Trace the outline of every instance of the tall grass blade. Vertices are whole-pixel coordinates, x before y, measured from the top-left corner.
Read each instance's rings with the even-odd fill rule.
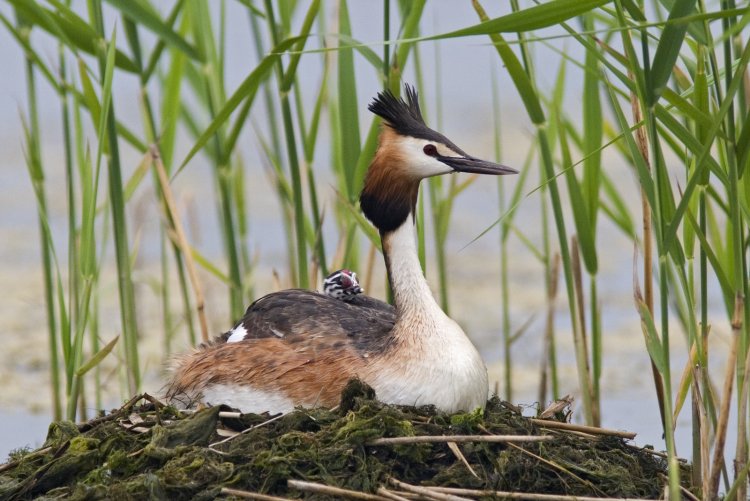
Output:
[[[109,196],[112,213],[112,221],[114,233],[115,250],[118,272],[118,280],[122,327],[127,366],[129,388],[130,394],[139,391],[141,383],[141,376],[137,342],[137,321],[135,299],[132,279],[127,224],[125,214],[125,204],[121,170],[119,149],[114,108],[111,94],[115,62],[116,32],[113,31],[105,54],[100,55],[100,70],[102,74],[102,109],[107,111],[104,115],[106,122],[106,137],[109,148],[108,173]],[[100,17],[101,12],[95,9],[95,23],[103,30],[101,18],[96,19],[96,11]]]
[[[648,108],[653,107],[660,98],[665,88],[681,49],[688,27],[687,23],[667,23],[660,34],[657,47],[649,73],[649,78],[646,96]],[[670,10],[669,20],[679,19],[693,12],[697,0],[675,0]]]
[[[148,9],[137,1],[113,0],[104,0],[118,10],[126,17],[139,25],[147,28],[151,31],[161,40],[169,44],[173,47],[183,52],[186,56],[199,62],[202,62],[201,56],[196,49],[181,36],[169,27],[167,24],[163,23],[156,13]]]
[[[183,160],[177,170],[172,176],[173,178],[177,176],[198,151],[202,149],[215,134],[220,127],[224,126],[234,110],[246,99],[252,100],[262,82],[268,77],[268,73],[283,53],[294,45],[298,41],[298,37],[291,37],[278,44],[255,68],[243,81],[216,114],[212,121],[201,134],[194,145]]]
[[[57,12],[41,7],[35,0],[7,0],[24,18],[29,23],[46,31],[75,51],[77,49],[92,55],[98,56],[100,35],[94,28],[83,20],[68,7],[59,4]],[[130,72],[137,72],[139,67],[121,51],[115,49],[115,63],[117,67]]]
[[[424,38],[425,40],[444,39],[449,38],[480,35],[490,35],[502,33],[514,33],[531,31],[555,25],[610,3],[613,0],[553,0],[548,2],[492,19],[487,18],[477,25],[443,34]]]
[[[359,115],[358,110],[360,105],[357,98],[353,50],[341,44],[343,40],[339,39],[339,49],[337,53],[338,61],[338,112],[340,122],[341,140],[341,159],[345,182],[347,196],[353,201],[357,194],[356,191],[358,187],[354,186],[354,172],[361,149],[361,143],[359,125]],[[342,0],[339,9],[339,29],[343,35],[351,36],[351,28],[346,0]]]

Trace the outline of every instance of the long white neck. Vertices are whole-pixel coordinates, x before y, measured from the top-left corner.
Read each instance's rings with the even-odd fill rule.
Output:
[[[386,256],[389,278],[398,315],[397,323],[410,325],[412,333],[416,329],[429,332],[438,328],[438,324],[444,321],[447,317],[436,302],[433,296],[422,271],[417,252],[414,220],[410,215],[398,229],[383,235],[383,249]]]
[[[447,412],[470,410],[484,406],[488,393],[487,372],[481,357],[461,328],[443,312],[434,299],[420,267],[417,250],[413,217],[407,217],[400,227],[383,235],[383,248],[398,316],[391,334],[399,349],[392,351],[367,380],[373,387],[380,398],[387,402],[409,405],[432,404]]]

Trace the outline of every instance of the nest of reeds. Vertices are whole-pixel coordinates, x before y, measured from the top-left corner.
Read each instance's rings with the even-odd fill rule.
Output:
[[[45,445],[36,451],[14,451],[10,462],[0,467],[0,499],[56,498],[89,499],[210,499],[220,495],[264,499],[346,499],[485,499],[523,493],[538,493],[574,496],[659,498],[662,493],[667,463],[656,452],[631,446],[621,434],[594,429],[569,430],[563,412],[548,421],[523,417],[518,409],[493,397],[484,412],[443,414],[430,407],[390,406],[376,401],[372,389],[353,380],[343,392],[341,405],[335,409],[302,409],[280,416],[244,414],[216,406],[189,413],[166,406],[146,395],[138,396],[119,409],[84,424],[52,422]]]

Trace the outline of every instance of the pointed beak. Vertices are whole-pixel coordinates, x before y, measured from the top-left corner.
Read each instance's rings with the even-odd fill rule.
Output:
[[[493,175],[501,175],[516,174],[519,172],[515,169],[467,155],[458,157],[446,156],[439,156],[437,159],[459,172]]]

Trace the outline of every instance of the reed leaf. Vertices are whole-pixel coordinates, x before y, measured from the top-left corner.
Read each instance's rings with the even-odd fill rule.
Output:
[[[480,35],[489,35],[501,33],[508,33],[527,32],[555,25],[610,3],[613,0],[553,0],[548,2],[511,13],[497,18],[484,20],[480,24],[443,34],[425,38],[425,40],[445,39],[449,38]]]
[[[681,49],[688,28],[688,24],[675,22],[666,24],[659,36],[659,40],[649,73],[649,78],[646,96],[646,104],[652,108],[660,98],[665,88]],[[679,19],[692,13],[695,7],[696,0],[675,0],[670,10],[669,20]]]
[[[218,110],[214,118],[206,128],[181,163],[179,167],[172,177],[177,176],[197,152],[201,150],[214,135],[220,127],[224,126],[234,110],[246,99],[253,100],[259,86],[267,77],[270,70],[282,54],[298,41],[298,37],[292,37],[285,40],[275,47],[243,81],[227,100],[222,108]]]
[[[340,122],[341,137],[340,142],[340,158],[342,171],[345,182],[346,194],[353,201],[358,187],[354,187],[355,173],[354,169],[357,165],[357,161],[361,150],[361,143],[359,125],[359,103],[357,99],[354,62],[352,49],[340,44],[345,41],[339,37],[338,64],[338,115]],[[341,0],[339,14],[339,30],[345,35],[351,36],[351,30],[346,0]]]
[[[77,15],[68,7],[58,2],[50,2],[58,5],[58,11],[52,11],[41,6],[34,0],[7,0],[24,18],[29,23],[46,31],[71,48],[81,50],[92,55],[97,55],[99,51],[99,43],[100,37],[94,28]],[[115,64],[119,68],[132,73],[139,71],[137,65],[119,50],[115,50]]]
[[[163,22],[156,13],[148,9],[144,5],[137,1],[115,0],[104,0],[109,4],[122,13],[124,16],[140,26],[147,28],[163,41],[184,53],[186,56],[199,62],[203,62],[201,56],[195,48],[181,36],[169,27],[169,25]]]

